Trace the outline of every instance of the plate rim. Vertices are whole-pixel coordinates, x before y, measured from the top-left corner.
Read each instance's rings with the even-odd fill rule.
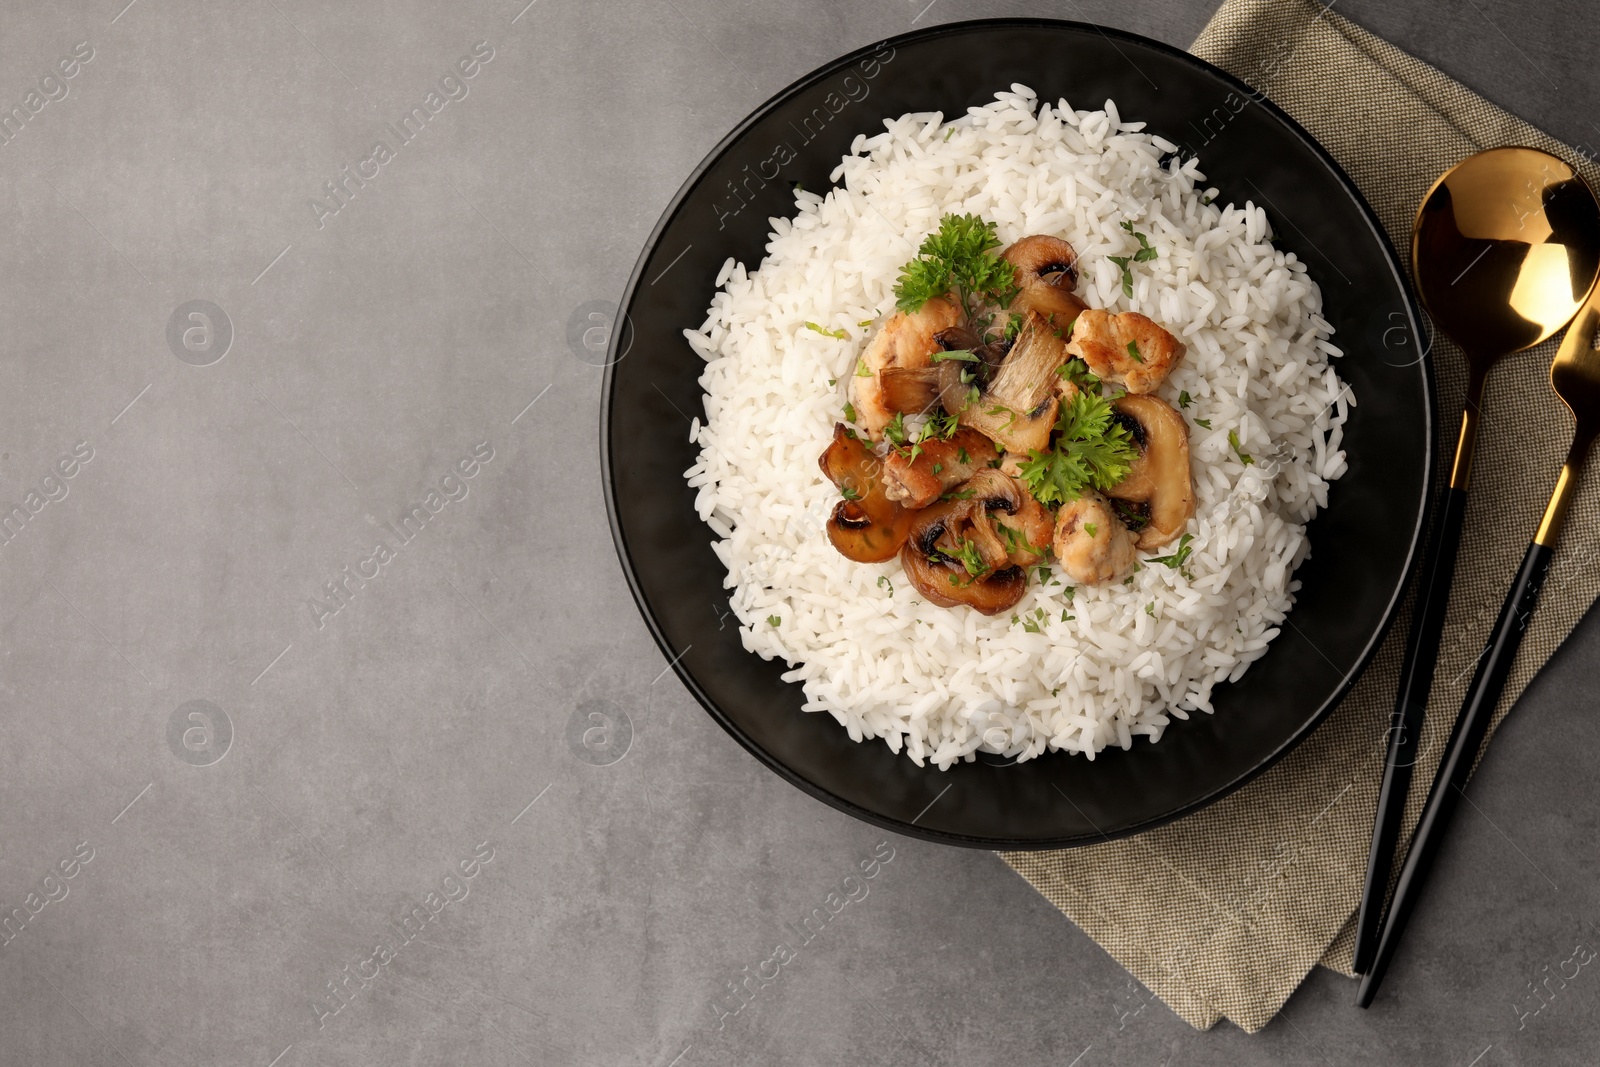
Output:
[[[1425,535],[1432,518],[1438,478],[1439,411],[1432,345],[1425,345],[1421,308],[1401,259],[1367,198],[1328,150],[1270,98],[1231,73],[1183,49],[1138,33],[1082,21],[1035,17],[1003,17],[946,23],[891,36],[842,54],[790,82],[753,109],[706,153],[668,202],[646,240],[625,285],[611,327],[601,385],[599,420],[601,479],[609,529],[631,595],[648,631],[683,685],[718,725],[763,765],[811,797],[867,823],[901,835],[940,844],[994,851],[1043,851],[1079,847],[1131,837],[1195,813],[1240,790],[1280,762],[1321,725],[1367,671],[1394,624],[1420,564]],[[711,698],[668,641],[643,590],[618,516],[610,434],[618,347],[623,341],[628,310],[634,301],[648,262],[687,200],[718,160],[767,114],[800,91],[889,46],[895,48],[941,37],[994,28],[1094,31],[1116,44],[1117,39],[1159,51],[1218,79],[1265,110],[1323,163],[1358,209],[1397,282],[1411,335],[1422,350],[1418,363],[1423,381],[1424,465],[1422,499],[1401,574],[1370,637],[1342,678],[1317,708],[1285,740],[1251,768],[1168,813],[1112,830],[1065,838],[1025,839],[990,838],[917,826],[868,809],[801,776],[746,735]]]

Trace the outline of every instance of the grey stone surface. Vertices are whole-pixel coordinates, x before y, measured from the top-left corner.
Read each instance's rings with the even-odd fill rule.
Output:
[[[28,916],[0,951],[0,1065],[631,1064],[1531,1064],[1591,1062],[1600,1027],[1600,973],[1550,980],[1547,1007],[1531,991],[1597,938],[1594,676],[1600,630],[1590,619],[1531,690],[1494,745],[1378,1005],[1358,1012],[1349,981],[1318,971],[1263,1034],[1192,1032],[992,856],[891,837],[815,803],[760,768],[687,697],[637,618],[606,535],[594,434],[601,373],[565,345],[569,317],[587,302],[614,300],[660,209],[702,154],[764,97],[834,55],[918,24],[1013,12],[1091,19],[1186,45],[1211,4],[831,2],[366,2],[142,0],[26,6],[12,0],[0,39],[0,103],[40,107],[0,147],[0,499],[36,510],[0,555],[0,911]],[[1567,140],[1593,143],[1599,30],[1585,6],[1478,0],[1463,7],[1348,0],[1339,9]],[[876,876],[742,1011],[719,1018],[718,1001],[864,860]],[[456,97],[340,207],[319,219],[307,205],[431,90]],[[406,540],[385,530],[433,488],[438,513]],[[337,581],[348,602],[319,621],[306,602]],[[472,78],[440,83],[482,41]]]

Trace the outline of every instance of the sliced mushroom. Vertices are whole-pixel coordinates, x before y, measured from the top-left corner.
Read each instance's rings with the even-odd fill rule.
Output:
[[[961,428],[949,439],[931,438],[920,442],[915,459],[910,458],[912,449],[893,449],[885,460],[886,495],[908,509],[915,510],[928,506],[947,490],[967,481],[981,468],[986,468],[998,457],[995,448],[986,436],[971,428]]]
[[[1065,352],[1082,360],[1095,375],[1124,385],[1130,393],[1147,394],[1154,391],[1181,359],[1185,351],[1184,345],[1156,322],[1137,312],[1111,313],[1103,309],[1087,309],[1078,316]]]
[[[1021,493],[1011,479],[990,468],[978,471],[957,496],[916,512],[900,555],[903,567],[914,587],[932,603],[945,607],[967,604],[985,615],[997,614],[1015,605],[1026,592],[1026,575],[1022,568],[1011,563],[1006,546],[991,520],[990,511],[1013,512],[1022,505]]]
[[[1136,562],[1136,537],[1120,519],[1109,501],[1098,493],[1087,491],[1076,500],[1063,506],[1057,516],[1054,534],[1054,550],[1063,567],[1074,580],[1083,584],[1098,584],[1117,580],[1130,571]]]
[[[1001,257],[1016,266],[1019,291],[1011,306],[1012,311],[1037,313],[1055,329],[1065,331],[1087,305],[1073,293],[1077,282],[1077,255],[1070,243],[1055,236],[1033,235],[1020,239],[1001,253]]]
[[[899,409],[889,407],[884,396],[882,373],[889,368],[926,368],[934,365],[931,356],[942,348],[935,338],[939,332],[961,324],[965,312],[954,302],[943,297],[929,301],[915,313],[897,312],[890,317],[868,345],[851,377],[852,396],[860,424],[866,428],[873,440],[880,440],[883,430]]]
[[[960,361],[950,360],[919,368],[889,367],[879,372],[881,404],[886,411],[908,414],[922,414],[938,408],[946,391],[960,389]]]
[[[842,423],[836,424],[833,439],[818,461],[824,474],[846,496],[835,507],[826,527],[830,542],[847,558],[857,562],[882,562],[894,557],[905,540],[913,513],[888,497],[882,461]]]
[[[1140,453],[1125,479],[1106,492],[1108,496],[1141,505],[1148,520],[1138,532],[1138,548],[1147,551],[1160,548],[1177,539],[1194,513],[1195,505],[1189,448],[1187,423],[1176,409],[1158,397],[1129,394],[1112,402],[1118,419],[1128,427]]]
[[[1036,313],[1030,311],[1012,346],[989,383],[976,398],[958,388],[944,392],[946,410],[957,415],[959,422],[982,432],[1006,450],[1023,454],[1046,449],[1060,405],[1055,391],[1056,371],[1065,361],[1064,346],[1044,320]]]

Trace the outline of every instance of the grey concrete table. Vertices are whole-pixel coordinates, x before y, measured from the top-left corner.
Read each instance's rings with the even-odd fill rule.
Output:
[[[61,6],[9,4],[0,41],[0,359],[0,589],[0,915],[0,1065],[617,1064],[1483,1064],[1590,1062],[1600,1030],[1600,967],[1551,978],[1595,957],[1597,730],[1586,694],[1600,657],[1600,626],[1582,626],[1497,739],[1380,1001],[1365,1014],[1350,1007],[1351,983],[1319,971],[1261,1035],[1192,1032],[992,856],[891,837],[819,805],[761,769],[686,696],[636,617],[606,534],[595,441],[600,375],[582,341],[590,303],[613,301],[657,215],[689,169],[749,108],[817,63],[917,24],[1002,13],[1052,14],[1105,22],[1185,45],[1209,16],[1210,0],[1147,6],[899,0],[828,4],[483,0],[322,5],[306,0],[103,0]],[[1581,6],[1474,0],[1459,9],[1350,0],[1339,9],[1572,143],[1594,142],[1600,32]],[[876,875],[747,1002],[732,993],[864,859]]]

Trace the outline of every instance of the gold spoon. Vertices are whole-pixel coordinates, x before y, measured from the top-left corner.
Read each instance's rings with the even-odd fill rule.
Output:
[[[1567,333],[1550,371],[1551,387],[1573,415],[1575,423],[1574,439],[1542,519],[1504,603],[1476,669],[1396,885],[1395,894],[1372,965],[1359,990],[1357,1003],[1365,1007],[1372,999],[1411,912],[1480,749],[1529,620],[1534,611],[1572,497],[1578,486],[1587,454],[1600,428],[1600,352],[1593,347],[1596,329],[1600,322],[1600,292],[1598,288]]]
[[[1469,371],[1465,405],[1449,485],[1438,505],[1430,546],[1424,558],[1390,729],[1388,756],[1376,811],[1365,886],[1358,922],[1354,970],[1365,974],[1374,963],[1382,912],[1443,628],[1468,493],[1478,424],[1488,371],[1501,357],[1540,343],[1558,332],[1582,308],[1600,270],[1600,206],[1582,177],[1559,158],[1535,149],[1511,146],[1475,153],[1444,174],[1432,187],[1417,212],[1412,235],[1412,268],[1416,286],[1431,317],[1465,352]]]

